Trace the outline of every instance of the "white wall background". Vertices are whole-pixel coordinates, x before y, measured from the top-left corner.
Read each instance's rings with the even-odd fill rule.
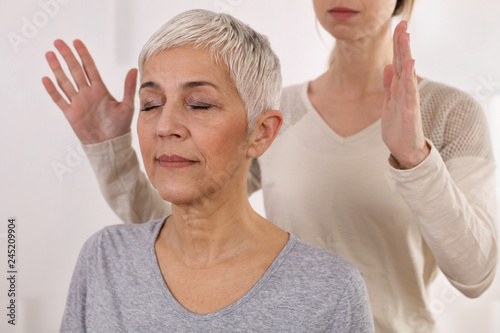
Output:
[[[325,68],[331,42],[328,36],[319,37],[310,0],[197,0],[185,1],[163,0],[39,0],[0,1],[0,99],[3,103],[0,128],[0,332],[58,332],[73,267],[82,244],[91,234],[106,225],[120,223],[102,199],[91,169],[79,149],[79,143],[62,114],[46,94],[40,80],[42,76],[51,74],[43,56],[57,37],[69,42],[78,37],[87,44],[97,63],[105,82],[116,97],[121,99],[123,80],[128,69],[136,65],[136,58],[143,43],[162,24],[179,12],[193,8],[229,11],[258,30],[267,34],[281,59],[285,85],[296,83],[317,77]],[[483,105],[490,122],[498,157],[500,152],[500,2],[493,0],[417,0],[410,28],[414,53],[420,75],[455,86],[475,96]],[[455,292],[441,277],[436,283],[432,295],[432,308],[444,332],[500,332],[500,279],[479,299],[469,300]],[[17,218],[18,263],[17,308],[16,326],[7,325],[7,268],[6,237],[8,216]],[[25,41],[15,46],[8,40],[13,33]],[[262,212],[262,199],[256,194],[251,201]],[[55,165],[65,165],[68,172],[58,175],[54,170]]]

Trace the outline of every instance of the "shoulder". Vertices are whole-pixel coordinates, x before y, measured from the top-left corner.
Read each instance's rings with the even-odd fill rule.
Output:
[[[285,259],[281,261],[279,268],[272,276],[261,295],[265,295],[265,300],[278,314],[282,310],[284,318],[293,318],[296,331],[311,331],[311,327],[316,327],[316,331],[341,332],[373,332],[373,318],[370,307],[368,295],[362,274],[356,266],[339,255],[310,245],[291,234],[287,247]],[[260,303],[264,302],[263,298],[259,298]]]
[[[492,159],[491,145],[489,135],[489,130],[485,115],[479,102],[470,95],[456,88],[440,83],[424,79],[419,86],[421,107],[422,123],[425,136],[433,143],[440,153],[444,161],[457,157],[471,156]]]
[[[448,112],[452,111],[464,113],[477,112],[482,113],[482,109],[480,103],[469,94],[454,87],[427,79],[423,79],[419,86],[420,98],[422,107],[428,112],[436,112],[440,110],[442,112]]]
[[[280,111],[282,112],[284,120],[280,133],[282,133],[301,119],[307,112],[307,107],[305,99],[307,97],[306,93],[308,84],[308,82],[298,84],[285,87],[282,92],[280,106]]]
[[[290,109],[294,110],[294,106],[299,106],[304,105],[303,96],[305,90],[307,90],[308,82],[287,86],[283,88],[281,97],[280,108],[286,111]]]
[[[308,85],[308,82],[303,82],[303,83],[291,85],[284,87],[282,91],[282,101],[285,101],[294,97],[295,97]]]
[[[296,239],[296,243],[293,249],[288,256],[289,263],[293,266],[296,274],[307,278],[310,282],[310,286],[316,285],[322,288],[327,288],[332,287],[344,289],[348,289],[354,287],[364,286],[364,279],[360,270],[352,263],[339,255],[323,249],[312,246],[301,240]]]
[[[278,299],[290,299],[298,309],[302,309],[310,318],[328,318],[336,324],[355,317],[360,319],[358,325],[372,321],[369,299],[364,279],[360,270],[353,264],[344,258],[334,253],[310,245],[295,237],[295,242],[293,247],[289,252],[278,273],[274,285],[279,286],[272,289]]]
[[[145,239],[150,239],[158,228],[160,228],[166,218],[160,218],[162,219],[153,220],[146,223],[138,224],[121,224],[109,226],[104,228],[97,232],[94,236],[100,239],[100,241],[126,242],[133,241],[139,241]]]
[[[109,254],[111,252],[122,252],[133,251],[142,245],[148,243],[154,239],[166,218],[162,218],[141,224],[121,224],[108,226],[95,233],[87,240],[82,249],[82,253],[88,255],[91,251],[95,254],[104,252]]]

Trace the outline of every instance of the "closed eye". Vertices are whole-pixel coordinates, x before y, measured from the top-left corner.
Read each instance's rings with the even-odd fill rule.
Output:
[[[213,106],[209,105],[189,105],[190,108],[196,110],[207,110],[211,108]]]
[[[163,106],[161,105],[154,105],[152,106],[144,107],[140,110],[143,111],[149,111],[156,108]]]

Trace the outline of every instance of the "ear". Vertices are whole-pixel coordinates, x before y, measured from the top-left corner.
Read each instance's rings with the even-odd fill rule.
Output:
[[[261,156],[269,147],[274,140],[277,135],[279,131],[283,121],[283,117],[280,111],[276,110],[269,110],[262,114],[259,118],[256,123],[254,128],[250,136],[250,144],[247,153],[247,158],[256,158]]]

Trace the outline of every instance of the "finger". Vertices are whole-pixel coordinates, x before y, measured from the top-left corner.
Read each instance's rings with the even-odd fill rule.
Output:
[[[407,103],[407,107],[411,110],[417,109],[419,102],[418,82],[416,78],[415,67],[415,60],[409,58],[404,64],[404,75],[403,77],[406,95],[405,99]]]
[[[42,82],[47,92],[58,107],[64,112],[69,108],[69,104],[66,101],[61,95],[55,86],[52,82],[49,77],[42,77]]]
[[[384,88],[385,94],[385,105],[388,105],[391,98],[391,88],[393,77],[393,65],[389,64],[384,68],[383,81]]]
[[[76,91],[72,83],[68,78],[65,73],[60,64],[55,53],[51,52],[47,52],[45,56],[48,63],[51,69],[55,76],[58,85],[71,102],[73,96],[76,95]]]
[[[60,53],[64,59],[73,78],[79,90],[83,88],[89,86],[84,72],[81,65],[76,58],[71,50],[66,43],[61,40],[55,40],[54,44],[56,48]]]
[[[135,96],[136,89],[137,75],[137,69],[131,69],[127,74],[125,80],[124,93],[123,100],[122,102],[133,105]]]
[[[416,87],[418,83],[414,65],[415,62],[412,58],[410,43],[410,38],[409,34],[405,33],[400,40],[400,45],[402,56],[402,62],[405,66],[404,73],[405,71],[405,76],[409,81],[412,85]]]
[[[394,72],[397,77],[400,77],[402,73],[403,67],[403,63],[402,63],[400,43],[401,36],[405,33],[406,29],[406,21],[402,20],[396,27],[395,32],[394,30],[393,44],[394,52],[393,50],[394,57],[393,62],[395,66],[395,68]]]
[[[80,58],[81,58],[84,70],[91,84],[98,82],[102,82],[100,75],[93,59],[83,42],[79,40],[74,40],[73,44]]]
[[[415,61],[412,58],[410,43],[410,36],[408,33],[404,33],[400,38],[400,45],[402,61],[402,64],[404,64],[404,70],[405,78],[413,81],[414,85],[417,83],[417,79],[414,65]]]
[[[400,71],[398,69],[400,68],[399,55],[399,50],[398,46],[399,36],[400,35],[399,30],[399,25],[401,24],[398,24],[395,29],[394,31],[393,40],[393,60],[394,74],[395,74]]]
[[[410,43],[410,37],[408,33],[403,33],[405,34],[402,34],[399,41],[399,45],[401,54],[401,59],[402,63],[405,63],[412,58]]]

